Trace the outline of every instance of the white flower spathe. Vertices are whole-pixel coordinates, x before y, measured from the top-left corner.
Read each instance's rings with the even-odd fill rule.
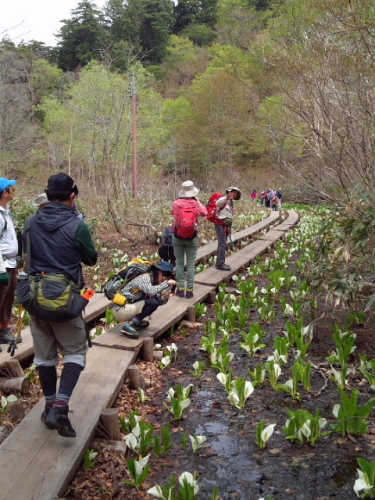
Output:
[[[150,455],[148,455],[144,458],[134,462],[135,466],[135,470],[137,475],[137,477],[141,475],[144,468],[147,465]]]
[[[274,431],[274,426],[275,428],[276,424],[270,424],[262,431],[261,436],[262,441],[265,443],[269,440],[272,435]]]
[[[221,372],[217,374],[217,378],[222,385],[226,385],[227,378],[226,374],[225,374]]]
[[[188,472],[184,472],[180,475],[179,479],[179,483],[183,486],[185,481],[190,485],[194,487],[194,494],[198,493],[199,489],[199,487],[196,480],[194,478],[192,474]]]
[[[357,468],[358,478],[355,482],[355,483],[353,488],[358,498],[360,495],[361,491],[370,491],[373,486],[373,485],[370,484],[367,474],[363,473],[363,471]]]

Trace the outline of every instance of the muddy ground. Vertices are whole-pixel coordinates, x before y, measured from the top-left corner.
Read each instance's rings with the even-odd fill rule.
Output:
[[[172,475],[178,476],[185,471],[197,474],[200,490],[197,497],[202,499],[249,500],[267,499],[286,500],[319,500],[332,499],[349,500],[357,498],[353,490],[356,477],[357,457],[375,460],[375,428],[371,419],[368,433],[363,437],[348,437],[334,432],[324,437],[314,447],[297,445],[285,438],[283,427],[288,417],[287,410],[307,409],[313,414],[317,408],[328,423],[324,430],[331,431],[330,425],[335,423],[332,411],[334,404],[341,402],[336,385],[329,377],[330,366],[325,359],[335,348],[332,338],[332,320],[328,315],[316,323],[308,358],[313,364],[311,393],[301,389],[301,402],[282,392],[276,392],[267,381],[256,388],[243,409],[237,409],[229,403],[226,392],[216,377],[218,371],[210,366],[208,355],[200,349],[200,341],[204,331],[204,323],[215,319],[215,305],[210,305],[196,327],[182,326],[173,334],[162,339],[163,347],[174,342],[178,348],[178,358],[171,366],[161,371],[156,363],[139,363],[145,378],[151,380],[151,386],[145,389],[149,400],[141,405],[137,392],[125,385],[115,404],[121,415],[128,417],[130,412],[137,408],[141,417],[155,427],[155,434],[160,435],[161,426],[171,425],[173,447],[165,456],[157,457],[151,450],[151,473],[139,490],[122,484],[129,477],[125,465],[130,456],[137,456],[130,452],[125,456],[108,448],[98,454],[95,466],[76,475],[65,498],[71,500],[102,499],[137,499],[152,498],[146,494],[147,489],[157,484],[166,485]],[[239,330],[230,333],[230,351],[235,354],[231,364],[234,374],[249,379],[248,370],[267,360],[272,353],[275,335],[281,336],[286,324],[279,306],[275,305],[277,312],[275,320],[268,324],[262,322],[262,328],[267,332],[263,342],[268,346],[251,358],[239,346],[242,336]],[[357,334],[357,349],[349,360],[352,367],[349,388],[359,387],[361,404],[370,398],[369,385],[354,368],[359,366],[359,354],[365,354],[370,358],[374,357],[373,338],[374,332],[372,317],[364,326],[350,329]],[[162,404],[167,401],[167,390],[176,384],[194,386],[191,405],[177,422]],[[255,441],[256,426],[263,418],[267,424],[276,423],[275,431],[264,450],[260,450]],[[189,442],[185,450],[182,444],[184,435],[201,435],[208,437],[203,449],[194,454]],[[206,365],[201,377],[194,377],[190,372],[195,361],[202,361]],[[279,379],[284,383],[290,376],[290,362]],[[260,321],[256,311],[252,311],[249,323]],[[266,282],[264,278],[257,278],[259,286]],[[218,496],[212,495],[215,487],[219,490]]]

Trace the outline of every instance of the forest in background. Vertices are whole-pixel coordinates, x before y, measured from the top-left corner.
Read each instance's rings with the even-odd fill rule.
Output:
[[[122,223],[145,220],[150,210],[157,211],[155,201],[169,203],[176,195],[182,181],[190,178],[209,196],[210,192],[224,189],[229,184],[241,186],[247,195],[254,188],[282,187],[287,199],[312,203],[327,203],[339,210],[329,217],[323,248],[325,253],[327,245],[336,252],[330,262],[318,263],[322,279],[327,279],[330,270],[341,295],[371,294],[374,287],[374,165],[375,109],[374,90],[375,42],[375,8],[372,0],[180,0],[175,4],[169,0],[109,0],[103,10],[98,10],[94,2],[83,0],[62,25],[55,48],[36,41],[14,45],[10,32],[4,34],[0,46],[0,166],[2,175],[20,180],[25,194],[35,194],[44,188],[48,175],[65,170],[75,178],[91,210],[109,215],[113,222],[122,209]],[[139,176],[139,199],[136,212],[132,192],[133,137],[132,116],[134,93],[137,100],[137,149]]]
[[[165,185],[165,195],[170,196],[183,179],[191,178],[208,191],[220,186],[223,175],[233,183],[264,190],[277,182],[301,201],[327,201],[344,205],[353,198],[355,190],[371,191],[374,179],[373,145],[374,141],[374,58],[375,10],[371,0],[180,0],[175,4],[168,0],[109,0],[101,12],[90,0],[83,0],[62,25],[56,47],[48,47],[37,41],[15,45],[6,32],[0,44],[0,163],[3,176],[25,179],[34,188],[51,173],[65,170],[94,193],[104,192],[115,199],[131,194],[132,150],[132,92],[136,91],[138,156],[141,194]]]

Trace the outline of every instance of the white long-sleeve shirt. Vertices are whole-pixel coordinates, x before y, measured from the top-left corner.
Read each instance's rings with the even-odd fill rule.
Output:
[[[8,205],[5,209],[0,206],[0,211],[4,212],[0,216],[0,273],[6,272],[6,268],[17,268],[17,263],[15,258],[18,253],[18,242],[13,220]],[[7,226],[5,232],[4,229],[5,225]]]
[[[219,198],[216,202],[216,204],[219,210],[217,214],[218,219],[222,220],[228,218],[233,218],[233,202],[230,200],[228,200],[226,195]]]

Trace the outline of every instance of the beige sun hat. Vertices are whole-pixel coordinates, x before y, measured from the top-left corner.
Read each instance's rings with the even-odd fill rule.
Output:
[[[48,204],[49,202],[48,198],[46,193],[41,193],[33,200],[32,205],[35,207],[40,207],[40,206]]]
[[[179,198],[190,198],[194,197],[199,193],[199,189],[195,187],[193,181],[188,180],[188,181],[183,182],[180,190],[178,194]]]

